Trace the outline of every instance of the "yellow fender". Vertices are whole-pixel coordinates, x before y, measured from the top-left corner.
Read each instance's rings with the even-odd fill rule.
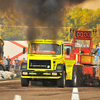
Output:
[[[66,71],[67,75],[66,76],[66,80],[72,80],[73,69],[75,62],[75,60],[65,60]]]

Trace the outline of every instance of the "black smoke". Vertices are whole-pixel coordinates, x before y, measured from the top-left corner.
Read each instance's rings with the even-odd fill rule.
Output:
[[[42,38],[47,39],[45,38],[54,39],[58,39],[58,35],[57,35],[60,28],[61,27],[63,27],[63,23],[62,23],[63,21],[62,20],[64,8],[68,6],[69,5],[71,5],[76,4],[74,5],[81,3],[85,1],[88,1],[86,0],[0,0],[0,9],[3,9],[4,12],[8,7],[15,8],[19,12],[19,16],[23,16],[24,21],[24,25],[28,26],[27,33],[27,39],[29,40],[38,38]],[[43,28],[38,28],[41,27]]]

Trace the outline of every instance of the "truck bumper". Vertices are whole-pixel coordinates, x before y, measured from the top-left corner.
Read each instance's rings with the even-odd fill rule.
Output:
[[[28,72],[22,72],[22,74],[21,78],[25,78],[36,79],[60,79],[62,76],[62,72],[50,71],[45,72],[33,71],[28,71],[30,72],[26,71]],[[26,74],[28,75],[25,75]]]

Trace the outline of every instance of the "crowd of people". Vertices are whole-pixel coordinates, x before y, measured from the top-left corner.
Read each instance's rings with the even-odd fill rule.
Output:
[[[20,70],[21,63],[24,63],[22,62],[26,63],[27,62],[24,57],[23,60],[19,60],[18,57],[14,59],[13,58],[13,63],[12,65],[11,63],[11,60],[8,55],[7,58],[4,56],[3,61],[4,67],[5,65],[5,70],[8,71],[10,70],[11,64],[13,68],[15,69],[13,70]]]

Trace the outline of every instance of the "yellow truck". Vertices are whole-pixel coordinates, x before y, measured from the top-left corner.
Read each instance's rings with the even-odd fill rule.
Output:
[[[0,70],[4,70],[5,72],[5,65],[3,65],[3,55],[4,51],[3,50],[4,42],[2,38],[1,37],[0,35]]]
[[[42,81],[43,85],[45,85],[49,82],[53,82],[57,83],[57,86],[60,87],[64,87],[66,83],[66,77],[67,73],[66,75],[65,59],[64,46],[64,42],[61,40],[55,40],[39,39],[34,39],[36,40],[32,40],[28,42],[28,48],[27,59],[27,63],[22,63],[21,68],[22,72],[21,79],[21,84],[22,86],[26,86],[26,88],[29,84],[29,81]],[[25,53],[25,48],[23,48],[23,53]]]

